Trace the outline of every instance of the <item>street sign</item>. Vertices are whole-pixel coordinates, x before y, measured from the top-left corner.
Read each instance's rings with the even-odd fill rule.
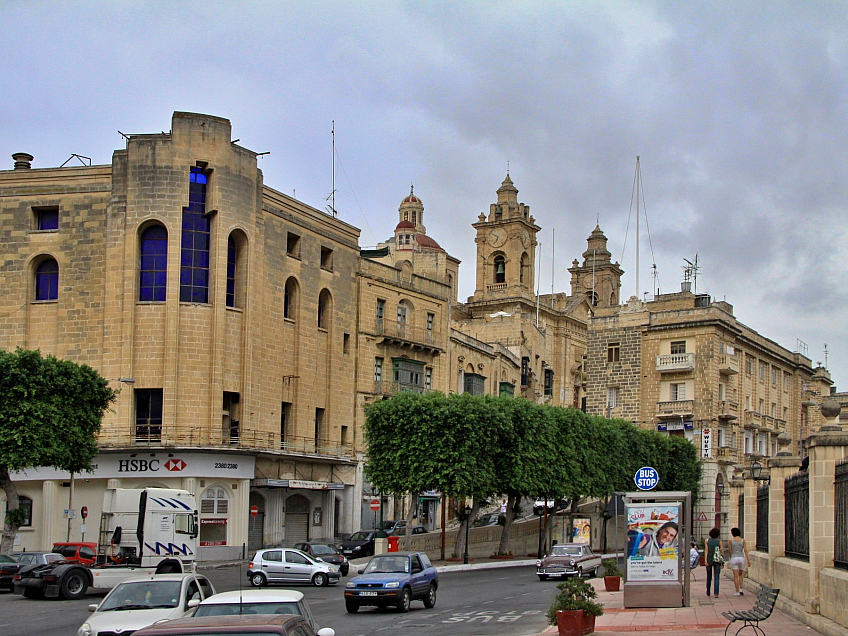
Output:
[[[637,488],[644,491],[651,490],[659,483],[659,476],[657,471],[651,467],[644,467],[639,469],[634,477],[634,481]]]
[[[64,518],[69,519],[75,519],[76,517],[76,509],[64,509]]]
[[[700,522],[709,520],[707,518],[707,517],[706,513],[702,512],[698,515],[697,520]]]
[[[86,519],[88,515],[88,510],[86,506],[83,506],[80,512],[82,519]]]
[[[250,509],[250,515],[255,518],[258,514],[258,506],[256,505],[252,505]]]
[[[375,512],[379,510],[381,506],[381,503],[379,499],[372,499],[370,503],[370,509]]]

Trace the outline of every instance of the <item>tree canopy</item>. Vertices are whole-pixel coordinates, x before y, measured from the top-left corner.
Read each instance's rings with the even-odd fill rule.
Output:
[[[18,348],[14,353],[0,350],[0,482],[6,494],[7,508],[0,551],[7,552],[22,520],[19,510],[17,490],[10,476],[11,472],[38,467],[51,467],[76,473],[90,470],[91,461],[98,452],[97,435],[105,411],[116,397],[116,393],[96,371],[89,366]]]

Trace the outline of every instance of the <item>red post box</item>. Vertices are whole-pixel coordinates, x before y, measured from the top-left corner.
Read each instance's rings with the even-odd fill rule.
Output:
[[[388,536],[388,552],[398,552],[399,536]]]

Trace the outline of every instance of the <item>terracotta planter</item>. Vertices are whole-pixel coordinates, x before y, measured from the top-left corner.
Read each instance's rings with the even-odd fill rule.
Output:
[[[560,610],[556,613],[558,632],[560,636],[583,636],[594,632],[595,624],[595,616],[590,615],[582,610]]]
[[[604,583],[606,591],[611,592],[620,591],[621,577],[615,576],[604,576]]]

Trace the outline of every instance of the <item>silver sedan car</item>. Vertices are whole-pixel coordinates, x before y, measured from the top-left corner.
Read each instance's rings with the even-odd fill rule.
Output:
[[[314,558],[299,550],[288,548],[275,548],[257,551],[248,565],[247,576],[252,586],[261,587],[270,583],[305,583],[317,586],[326,586],[332,583],[337,583],[341,577],[339,567]]]

